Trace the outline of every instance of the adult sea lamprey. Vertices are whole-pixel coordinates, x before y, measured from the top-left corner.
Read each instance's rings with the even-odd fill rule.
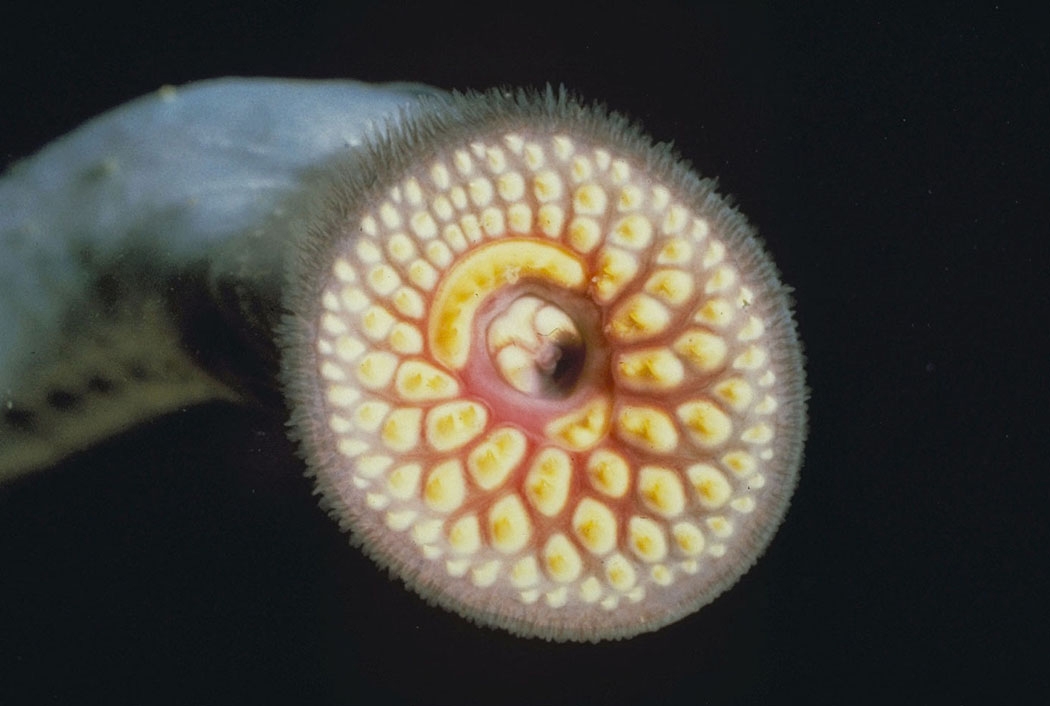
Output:
[[[364,551],[425,598],[479,623],[545,639],[587,641],[622,638],[659,628],[699,609],[735,582],[765,549],[786,511],[800,465],[806,423],[803,363],[786,289],[745,219],[666,147],[652,142],[625,118],[555,90],[447,94],[416,85],[226,79],[161,91],[99,117],[9,170],[0,183],[0,234],[6,261],[0,265],[0,478],[25,473],[156,414],[212,398],[271,404],[278,389],[291,411],[290,427],[328,510]]]

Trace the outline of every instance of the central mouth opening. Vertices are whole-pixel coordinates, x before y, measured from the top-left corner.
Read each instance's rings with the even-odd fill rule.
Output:
[[[515,299],[489,322],[486,334],[487,349],[494,368],[506,383],[523,394],[546,399],[562,399],[571,395],[577,387],[586,363],[587,348],[578,326],[566,312],[555,304],[532,294],[525,294]]]

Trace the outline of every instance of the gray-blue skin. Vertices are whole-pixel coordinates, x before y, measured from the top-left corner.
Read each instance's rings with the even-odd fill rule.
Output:
[[[367,135],[399,120],[423,95],[443,96],[439,90],[415,84],[372,85],[350,81],[310,81],[228,78],[162,89],[97,117],[6,171],[0,184],[0,482],[50,464],[105,437],[164,412],[210,399],[228,399],[271,392],[275,356],[270,332],[279,314],[279,293],[294,223],[311,208],[311,185],[324,178],[330,164],[349,154]]]

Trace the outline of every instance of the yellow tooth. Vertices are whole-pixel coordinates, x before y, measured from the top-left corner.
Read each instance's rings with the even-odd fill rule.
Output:
[[[648,562],[655,562],[664,559],[667,554],[667,542],[662,530],[656,522],[645,517],[635,516],[628,521],[628,543],[633,552],[641,559]]]
[[[625,406],[620,412],[617,418],[617,424],[620,435],[630,444],[639,448],[667,454],[678,446],[678,436],[673,422],[663,411],[650,407]]]
[[[431,180],[436,187],[441,190],[447,190],[450,184],[450,174],[447,166],[440,162],[436,162],[431,165],[429,173]]]
[[[651,466],[645,466],[640,470],[638,480],[638,490],[644,505],[654,512],[665,517],[674,517],[682,513],[685,506],[685,495],[683,486],[677,474],[670,469]]]
[[[776,400],[772,396],[766,395],[755,407],[755,412],[764,415],[772,414],[776,410],[777,406]]]
[[[435,519],[422,521],[415,524],[412,531],[412,537],[415,542],[420,545],[429,545],[439,539],[443,522],[442,520]]]
[[[383,425],[381,437],[385,445],[392,450],[402,452],[411,450],[419,443],[423,413],[421,409],[413,408],[404,408],[396,410],[389,415]]]
[[[366,350],[366,346],[358,339],[348,336],[341,336],[336,339],[335,351],[337,356],[341,359],[347,362],[351,362],[361,355]]]
[[[390,409],[389,405],[380,401],[367,401],[358,406],[354,412],[353,417],[353,421],[357,427],[365,431],[374,432],[378,427]]]
[[[534,394],[540,383],[540,377],[535,365],[534,355],[517,345],[510,345],[500,349],[496,357],[496,366],[504,378],[517,390],[530,394]]]
[[[601,584],[596,577],[592,576],[581,582],[579,592],[581,600],[587,603],[595,603],[600,599],[603,593],[603,589]]]
[[[396,531],[403,531],[411,527],[418,515],[415,510],[407,509],[409,510],[392,511],[387,513],[385,518],[387,526]],[[375,503],[374,509],[382,509],[382,503]]]
[[[392,354],[380,351],[366,354],[357,365],[356,376],[359,382],[368,389],[379,389],[384,387],[390,382],[398,363],[397,357]]]
[[[485,150],[485,157],[486,163],[490,171],[496,174],[502,173],[506,168],[506,159],[505,154],[500,148],[494,147],[490,147]]]
[[[429,292],[436,285],[438,278],[437,270],[429,263],[422,259],[416,259],[409,267],[408,273],[410,281],[417,286]]]
[[[610,585],[615,589],[621,591],[627,591],[634,587],[636,580],[636,574],[633,564],[620,554],[616,554],[608,559],[605,563],[605,571],[606,577]]]
[[[462,577],[466,574],[472,563],[469,558],[460,558],[456,559],[450,559],[446,560],[445,567],[449,575],[458,578]]]
[[[422,467],[417,463],[400,466],[391,471],[387,481],[388,489],[393,497],[404,500],[414,496],[417,490],[422,471]]]
[[[344,283],[352,283],[357,281],[357,274],[355,268],[351,265],[349,261],[344,258],[339,258],[334,262],[333,270],[339,280]]]
[[[481,224],[486,234],[492,238],[502,235],[505,231],[505,223],[503,213],[499,208],[486,208],[482,213],[481,220]]]
[[[428,476],[423,488],[423,497],[428,507],[435,511],[443,513],[450,513],[459,507],[465,498],[466,489],[461,464],[458,460],[450,460],[440,464],[433,469]]]
[[[384,296],[389,294],[400,285],[400,278],[394,270],[389,265],[383,264],[377,264],[369,270],[367,280],[371,288],[379,295]]]
[[[641,207],[644,201],[643,190],[632,184],[623,187],[620,191],[617,205],[617,209],[622,212],[637,210]]]
[[[576,334],[577,330],[572,320],[565,312],[558,308],[550,305],[545,305],[537,311],[533,317],[533,324],[532,328],[542,336],[552,337],[558,334]]]
[[[556,238],[560,237],[564,223],[565,214],[562,208],[555,204],[547,204],[539,208],[538,215],[538,222],[541,232],[548,237],[552,238]]]
[[[550,538],[543,549],[543,562],[549,576],[557,582],[568,583],[575,581],[579,576],[582,570],[582,561],[578,552],[569,540],[562,533],[557,533]]]
[[[687,556],[697,556],[703,552],[704,546],[704,538],[701,530],[691,523],[687,522],[679,522],[674,525],[672,529],[672,534],[676,544],[681,551]]]
[[[733,524],[727,518],[720,516],[715,516],[707,519],[706,523],[709,529],[717,536],[721,538],[725,538],[731,535],[734,529]]]
[[[694,319],[696,322],[710,325],[715,327],[722,328],[731,323],[734,317],[734,309],[731,303],[723,299],[708,299],[695,314]]]
[[[572,519],[573,532],[581,544],[588,550],[597,555],[602,555],[610,551],[616,546],[617,538],[617,524],[615,516],[607,506],[596,500],[589,498],[584,498],[577,506]]]
[[[341,435],[349,432],[354,428],[350,421],[343,417],[338,415],[331,415],[329,418],[329,427],[337,434]]]
[[[666,307],[654,298],[644,294],[635,294],[622,303],[613,313],[608,328],[610,334],[622,341],[630,343],[653,337],[663,332],[670,323],[670,313]]]
[[[450,528],[448,534],[449,544],[454,552],[462,554],[471,554],[477,552],[481,545],[481,534],[479,521],[475,515],[467,515],[457,520]]]
[[[760,423],[745,430],[741,435],[741,440],[748,443],[760,444],[764,444],[770,441],[773,437],[773,431],[772,427],[765,423]]]
[[[546,170],[536,175],[533,180],[533,189],[535,197],[542,203],[544,203],[557,200],[561,198],[563,191],[563,185],[560,176],[555,172],[551,170]]]
[[[441,231],[441,235],[449,246],[458,252],[463,252],[467,246],[466,237],[463,233],[463,229],[454,223],[448,225]]]
[[[706,283],[703,291],[708,294],[724,291],[733,285],[736,281],[736,273],[730,266],[721,266],[715,270],[713,274]]]
[[[491,182],[485,178],[477,178],[470,181],[467,186],[467,190],[470,197],[475,206],[484,207],[488,205],[492,200],[494,191]]]
[[[538,453],[525,479],[525,494],[532,505],[541,513],[550,517],[557,515],[564,508],[569,492],[573,468],[571,458],[561,449],[547,448]]]
[[[589,159],[584,156],[577,156],[572,162],[570,169],[571,177],[578,183],[588,179],[593,175],[593,168]]]
[[[639,267],[638,259],[633,255],[622,249],[611,247],[605,247],[599,254],[597,260],[595,274],[592,278],[595,289],[595,296],[598,301],[605,303],[613,300],[635,276]]]
[[[353,388],[341,385],[336,385],[328,388],[327,394],[327,398],[330,403],[339,407],[351,407],[360,397],[360,392]]]
[[[458,261],[446,275],[436,294],[431,314],[428,334],[434,357],[448,368],[461,369],[466,363],[470,348],[474,317],[479,307],[492,292],[523,277],[536,278],[567,289],[580,290],[585,282],[585,269],[581,261],[564,248],[554,244],[525,239],[502,239],[480,247]]]
[[[438,234],[438,224],[434,222],[434,216],[424,211],[419,211],[413,215],[411,220],[408,221],[408,226],[416,235],[421,241],[426,241]]]
[[[468,204],[466,190],[461,186],[456,185],[449,192],[449,197],[452,203],[456,208],[461,210],[466,208]]]
[[[622,383],[628,388],[641,391],[660,391],[672,389],[678,386],[684,380],[684,368],[680,360],[667,348],[656,348],[637,351],[623,354],[618,357],[616,368]]]
[[[655,272],[647,281],[644,287],[646,292],[674,306],[680,305],[689,299],[693,293],[693,278],[684,271],[675,269],[662,269]]]
[[[340,300],[343,305],[351,311],[356,312],[363,310],[371,301],[367,294],[358,287],[348,286],[343,288],[340,294]]]
[[[363,456],[358,459],[355,465],[355,470],[363,476],[367,478],[374,478],[380,475],[394,463],[391,457],[380,454],[375,455]]]
[[[607,196],[604,190],[596,184],[592,183],[588,183],[579,187],[574,194],[573,205],[575,212],[584,215],[601,215],[605,211],[607,204]]]
[[[552,139],[552,145],[555,155],[560,161],[565,162],[571,157],[575,150],[575,146],[570,138],[560,134]]]
[[[399,322],[392,327],[388,340],[391,347],[396,353],[405,354],[418,354],[422,352],[423,348],[423,340],[422,335],[418,328],[409,324],[403,322]]]
[[[724,362],[728,348],[722,338],[713,334],[698,329],[694,329],[680,336],[674,344],[674,350],[681,355],[700,372],[711,372],[719,368]]]
[[[446,451],[458,448],[468,443],[481,433],[487,423],[487,411],[479,404],[468,401],[455,401],[436,406],[427,414],[426,425],[426,439],[437,451]]]
[[[622,497],[628,490],[630,479],[630,469],[626,460],[621,456],[608,450],[598,450],[591,454],[588,460],[586,471],[592,486],[600,492],[610,497],[617,498]]]
[[[751,316],[746,324],[741,329],[737,336],[737,340],[744,342],[755,340],[761,337],[765,333],[765,328],[761,319],[755,316]]]
[[[511,427],[503,427],[493,431],[488,437],[474,448],[468,456],[467,463],[468,470],[476,484],[484,490],[492,490],[502,485],[510,474],[524,458],[526,449],[526,439],[523,433]]]
[[[702,446],[707,447],[717,446],[725,441],[732,432],[732,423],[722,410],[710,402],[703,400],[695,400],[681,405],[677,408],[678,416],[694,440]]]
[[[758,368],[764,365],[768,357],[767,353],[765,349],[757,346],[751,345],[742,353],[733,360],[732,367],[736,369],[753,370]]]
[[[732,487],[723,473],[709,464],[697,464],[687,468],[687,475],[697,495],[700,504],[707,509],[717,509],[726,503],[732,495]]]
[[[568,600],[568,589],[565,587],[562,587],[546,592],[544,596],[547,605],[553,608],[560,608],[567,604]]]
[[[730,502],[730,506],[736,511],[742,514],[749,514],[755,509],[756,505],[755,500],[749,496],[745,496],[734,499]]]
[[[391,229],[399,226],[401,222],[400,214],[395,206],[387,200],[380,206],[379,211],[380,218],[386,227]]]
[[[666,565],[661,564],[651,567],[650,574],[653,581],[659,585],[666,586],[673,582],[673,575]]]
[[[577,217],[572,220],[568,230],[568,242],[575,250],[581,253],[589,253],[601,240],[601,232],[599,224],[594,219],[586,217]]]
[[[359,439],[351,439],[343,438],[338,441],[337,446],[339,453],[347,457],[352,458],[358,456],[371,447],[368,443]]]
[[[749,406],[753,398],[753,394],[752,389],[748,383],[740,378],[730,378],[714,386],[713,390],[716,397],[720,399],[737,411],[743,411]]]
[[[630,179],[631,173],[631,169],[627,162],[621,159],[615,159],[611,164],[610,175],[614,183],[621,184]]]
[[[471,570],[471,580],[474,585],[480,588],[485,588],[492,585],[496,581],[501,563],[499,560],[492,560]]]
[[[348,332],[348,327],[342,318],[330,313],[326,313],[322,318],[321,324],[324,331],[330,335],[336,336]]]
[[[521,550],[530,540],[532,533],[532,525],[527,512],[518,495],[510,494],[495,502],[490,508],[488,515],[488,530],[491,543],[496,550],[505,554],[513,554]]]
[[[446,399],[457,396],[460,390],[458,382],[447,374],[426,362],[417,360],[407,360],[398,369],[395,381],[395,387],[398,393],[403,399],[414,402]]]
[[[576,452],[591,449],[604,438],[608,428],[609,418],[609,400],[604,397],[596,397],[581,408],[550,422],[545,429],[546,436],[554,441],[560,441]]]
[[[428,244],[425,251],[427,259],[436,267],[443,269],[448,267],[454,259],[454,256],[451,249],[447,243],[443,241],[435,241]]]
[[[406,201],[411,205],[418,206],[422,204],[422,190],[418,181],[413,177],[408,177],[403,183],[403,187]]]
[[[525,187],[525,183],[523,177],[518,172],[510,172],[500,176],[497,180],[497,191],[502,199],[509,202],[517,202],[523,198]]]
[[[357,242],[356,252],[361,261],[367,264],[373,264],[378,262],[382,257],[381,251],[377,244],[373,241],[368,239],[363,239]]]
[[[725,253],[725,247],[720,241],[711,241],[702,258],[702,263],[705,268],[709,268],[723,260]]]
[[[672,235],[681,232],[688,222],[689,216],[689,212],[683,207],[676,204],[669,209],[662,222],[661,228],[665,234]]]
[[[396,320],[385,308],[377,305],[373,305],[367,309],[361,316],[361,323],[362,329],[366,336],[373,340],[381,340],[385,337]]]
[[[328,312],[339,312],[342,308],[337,295],[331,291],[326,291],[322,296],[322,304]]]
[[[527,588],[536,584],[540,578],[540,572],[539,565],[535,557],[531,555],[521,559],[514,564],[510,571],[510,580],[515,587],[520,589]]]
[[[672,238],[667,240],[658,253],[656,259],[657,264],[664,265],[683,265],[691,262],[693,255],[693,245],[688,241],[681,238]]]
[[[613,243],[635,250],[640,250],[648,246],[652,240],[653,230],[651,222],[645,217],[640,214],[632,214],[620,220],[614,227],[610,237]]]
[[[399,313],[410,318],[421,318],[425,312],[425,306],[421,295],[415,290],[409,287],[403,287],[393,294],[392,300],[395,307]]]
[[[724,455],[721,460],[733,473],[739,477],[745,477],[753,473],[757,467],[757,463],[752,455],[742,451],[733,451]]]
[[[342,381],[346,379],[346,374],[344,369],[340,366],[330,361],[326,361],[321,364],[320,370],[321,376],[327,380],[332,381]]]
[[[509,228],[513,233],[522,234],[527,234],[531,231],[533,221],[531,208],[519,202],[508,207],[507,212],[507,223]]]

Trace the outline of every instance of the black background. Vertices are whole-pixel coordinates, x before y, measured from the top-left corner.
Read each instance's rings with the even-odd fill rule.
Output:
[[[89,117],[157,87],[227,74],[421,81],[450,89],[559,82],[631,115],[720,183],[758,227],[796,296],[799,325],[808,356],[811,428],[802,479],[788,517],[765,557],[733,590],[699,613],[661,631],[618,644],[554,645],[478,628],[421,602],[373,567],[319,509],[283,429],[283,414],[213,405],[173,414],[0,491],[0,703],[648,703],[883,702],[922,703],[1043,702],[1048,692],[1046,413],[1048,381],[1048,24],[1001,4],[887,12],[849,3],[804,10],[761,4],[733,8],[647,2],[579,11],[570,5],[472,8],[336,3],[318,8],[226,6],[203,14],[184,2],[169,10],[130,5],[119,13],[89,2],[76,10],[39,6],[6,18],[0,50],[0,155],[6,162],[27,155]]]

